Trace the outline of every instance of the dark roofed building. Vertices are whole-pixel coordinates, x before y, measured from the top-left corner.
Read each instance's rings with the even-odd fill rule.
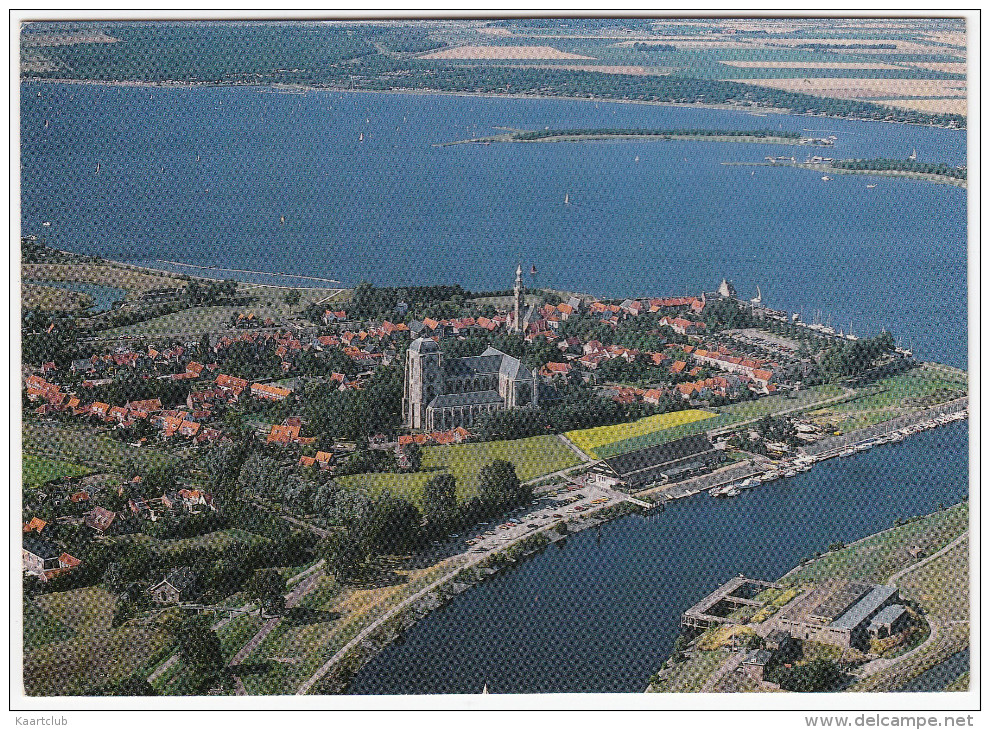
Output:
[[[888,622],[893,617],[894,612],[883,613],[886,608],[899,602],[897,587],[836,580],[819,585],[804,596],[781,610],[777,619],[779,626],[797,639],[834,645],[843,648],[867,648],[872,630],[872,622],[877,616]],[[877,630],[882,630],[882,624],[877,624]]]
[[[696,434],[663,444],[604,459],[593,467],[590,472],[595,482],[608,487],[622,486],[634,490],[641,489],[651,484],[660,484],[681,479],[720,463],[725,457],[722,451],[715,449],[708,437],[702,434]]]
[[[22,540],[22,558],[23,570],[28,573],[39,576],[50,570],[57,570],[60,566],[59,558],[62,550],[50,542],[31,534],[24,534]]]
[[[876,639],[884,639],[900,632],[907,628],[910,623],[911,618],[906,606],[899,604],[891,604],[884,608],[874,616],[868,627],[869,634]]]
[[[163,604],[177,603],[184,600],[190,600],[197,595],[196,589],[198,581],[195,573],[190,567],[180,567],[173,570],[161,581],[148,590],[152,598],[156,603]]]
[[[516,358],[491,347],[487,348],[481,355],[446,359],[435,340],[417,337],[408,348],[404,382],[403,413],[405,425],[410,428],[440,431],[473,426],[479,417],[497,410],[536,405],[538,400],[537,383],[533,373]]]

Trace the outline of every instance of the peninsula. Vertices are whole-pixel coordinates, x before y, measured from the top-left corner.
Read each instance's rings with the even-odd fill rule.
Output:
[[[836,160],[812,156],[802,163],[787,157],[769,157],[763,162],[723,162],[728,166],[754,166],[789,167],[814,171],[827,174],[821,180],[828,182],[828,175],[852,174],[916,180],[967,188],[967,170],[965,165],[953,166],[946,163],[928,163],[911,160],[881,159],[846,159]]]
[[[498,135],[439,144],[434,146],[445,146],[465,144],[614,141],[699,141],[823,146],[833,145],[832,139],[804,137],[797,132],[762,130],[694,129],[603,129],[550,129],[535,131],[514,130]]]

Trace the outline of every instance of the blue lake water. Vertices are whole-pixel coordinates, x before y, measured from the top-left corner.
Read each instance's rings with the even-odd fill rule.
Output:
[[[966,497],[968,490],[968,423],[957,423],[852,457],[824,462],[805,474],[766,485],[728,501],[700,495],[676,502],[654,517],[631,516],[571,536],[512,569],[468,590],[406,632],[401,642],[386,647],[359,672],[349,691],[357,694],[478,693],[486,683],[492,693],[599,692],[641,692],[670,651],[679,629],[680,614],[723,582],[740,573],[759,579],[775,580],[806,558],[838,541],[848,543],[891,526],[897,518],[929,513]]]
[[[22,229],[66,249],[152,266],[155,259],[332,278],[351,286],[364,278],[376,284],[459,283],[472,290],[508,289],[517,260],[538,267],[537,285],[611,296],[696,292],[728,276],[747,297],[760,286],[769,305],[824,318],[864,335],[890,329],[926,358],[966,367],[966,190],[944,185],[847,175],[825,182],[810,171],[722,166],[727,161],[761,161],[766,155],[819,153],[795,146],[683,142],[630,142],[433,147],[437,143],[497,133],[497,126],[531,129],[547,127],[672,127],[806,129],[838,136],[833,157],[906,157],[916,148],[921,161],[967,162],[964,131],[781,115],[759,117],[743,112],[580,101],[325,92],[282,94],[247,88],[130,88],[72,84],[22,84]]]

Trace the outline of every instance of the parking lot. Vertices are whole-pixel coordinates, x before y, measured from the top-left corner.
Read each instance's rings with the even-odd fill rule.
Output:
[[[474,526],[470,531],[458,536],[458,542],[468,551],[475,554],[493,551],[540,529],[593,510],[616,504],[623,500],[624,496],[591,486],[580,487],[574,483],[538,495],[532,505],[518,509],[498,520]]]

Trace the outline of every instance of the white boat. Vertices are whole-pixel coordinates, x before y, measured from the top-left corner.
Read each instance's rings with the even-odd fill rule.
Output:
[[[96,167],[96,169],[95,174],[99,174],[101,168],[101,164],[99,162]]]
[[[824,181],[828,181],[832,179],[829,176],[825,175],[826,176],[822,176],[821,180]]]
[[[362,131],[359,135],[359,142],[363,142],[364,140],[364,135]]]
[[[866,186],[868,189],[872,189],[877,187],[877,185],[875,184],[870,184]]]
[[[569,205],[569,194],[565,193],[565,197],[564,202],[565,205]]]
[[[794,469],[792,469],[785,472],[784,476],[789,478],[792,477],[796,476],[798,472]]]
[[[733,488],[725,492],[725,496],[730,497],[738,496],[741,492],[738,488]]]
[[[46,221],[42,223],[43,227],[49,227],[53,224],[49,221]]]

